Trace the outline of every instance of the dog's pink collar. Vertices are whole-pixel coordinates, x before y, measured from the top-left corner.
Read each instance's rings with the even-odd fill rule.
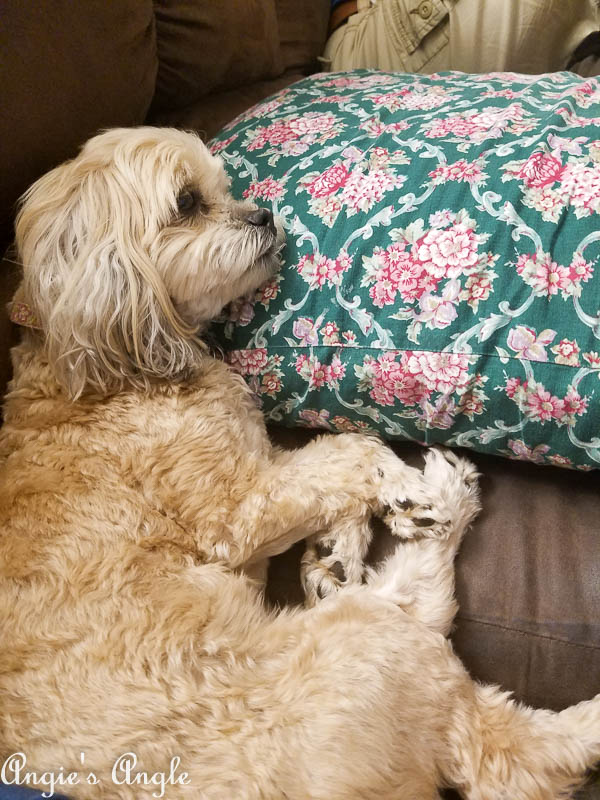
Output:
[[[12,322],[19,325],[36,329],[41,329],[41,326],[35,313],[29,304],[19,301],[14,301],[9,304],[9,317]]]

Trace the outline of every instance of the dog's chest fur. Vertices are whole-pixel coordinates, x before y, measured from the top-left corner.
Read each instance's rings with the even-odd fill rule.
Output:
[[[24,343],[15,352],[15,376],[6,404],[6,422],[0,437],[0,570],[24,600],[23,593],[39,606],[69,585],[74,603],[90,592],[99,604],[116,592],[140,559],[155,559],[148,572],[154,575],[156,564],[178,568],[207,559],[198,543],[225,536],[234,509],[268,453],[269,446],[261,416],[244,381],[222,363],[207,358],[205,367],[193,384],[158,386],[146,394],[130,391],[99,401],[69,402],[60,391],[40,356]],[[199,520],[198,509],[204,505],[208,511]]]

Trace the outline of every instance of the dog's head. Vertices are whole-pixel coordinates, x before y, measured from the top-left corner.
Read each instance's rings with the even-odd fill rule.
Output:
[[[228,191],[228,181],[220,159],[212,155],[197,136],[173,129],[141,128],[111,130],[90,140],[75,159],[44,175],[24,196],[16,227],[17,245],[24,268],[24,292],[43,328],[48,357],[58,379],[73,398],[87,391],[105,395],[128,384],[141,388],[156,378],[175,380],[187,376],[199,361],[202,346],[196,333],[231,300],[259,286],[278,268],[282,237],[275,228],[271,212],[249,203],[235,202]]]

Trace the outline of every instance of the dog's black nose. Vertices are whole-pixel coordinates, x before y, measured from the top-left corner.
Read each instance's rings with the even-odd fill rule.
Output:
[[[258,227],[262,227],[268,225],[273,228],[273,215],[271,211],[265,208],[260,208],[247,215],[246,220],[248,223]]]

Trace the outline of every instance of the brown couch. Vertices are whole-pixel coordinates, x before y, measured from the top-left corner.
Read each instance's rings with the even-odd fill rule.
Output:
[[[20,194],[38,175],[75,153],[80,144],[101,128],[147,122],[195,129],[210,137],[229,119],[263,97],[318,68],[317,58],[325,39],[329,0],[121,0],[108,3],[104,0],[37,0],[31,3],[4,0],[0,27],[1,145],[0,253],[10,241],[15,202]],[[597,473],[585,474],[476,456],[482,474],[483,512],[463,545],[456,567],[460,610],[453,639],[460,654],[476,678],[501,684],[527,703],[558,709],[600,692],[600,481]],[[269,597],[274,603],[299,602],[297,547],[271,564]],[[0,318],[0,392],[9,376],[8,349],[19,334],[2,311]],[[18,278],[18,267],[4,260],[0,280],[2,310]],[[291,447],[308,439],[308,432],[273,430],[273,438]],[[376,537],[373,559],[394,544],[383,532]],[[411,446],[398,446],[398,451],[417,464],[421,455]],[[581,796],[600,798],[600,789],[591,787]]]

